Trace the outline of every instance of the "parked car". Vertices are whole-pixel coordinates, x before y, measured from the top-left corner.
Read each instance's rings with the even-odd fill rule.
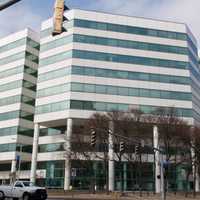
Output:
[[[47,192],[45,188],[38,187],[36,186],[32,183],[28,181],[17,181],[12,185],[1,185],[0,188],[0,200],[4,200],[6,198],[11,198],[15,200],[20,200],[18,199],[27,200],[46,200],[47,198]]]

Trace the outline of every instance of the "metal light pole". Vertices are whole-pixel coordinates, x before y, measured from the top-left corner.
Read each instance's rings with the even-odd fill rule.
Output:
[[[22,152],[23,145],[21,143],[20,145],[20,149],[18,157],[19,155],[19,161],[18,174],[18,181],[20,179],[19,176],[20,178],[21,165],[21,156],[20,156]]]

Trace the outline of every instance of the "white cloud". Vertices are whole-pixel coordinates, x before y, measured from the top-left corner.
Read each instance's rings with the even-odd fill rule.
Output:
[[[98,10],[103,10],[103,11],[115,13],[127,15],[138,16],[152,18],[182,22],[187,24],[197,39],[200,47],[200,25],[199,20],[200,4],[200,0],[108,0],[97,0],[92,2],[89,8],[94,8]]]
[[[13,8],[5,10],[0,12],[0,37],[4,36],[7,34],[21,30],[27,27],[30,27],[34,29],[38,29],[40,25],[39,25],[42,19],[39,15],[34,14],[34,10],[31,10],[31,8],[25,5],[21,4],[19,4]]]
[[[119,14],[137,16],[154,18],[159,19],[168,20],[187,23],[191,30],[194,34],[197,39],[200,47],[200,25],[199,20],[200,4],[200,0],[71,0],[71,4],[76,3],[80,5],[79,7],[82,8],[83,7],[90,10],[91,9]],[[26,27],[31,27],[39,29],[41,21],[45,19],[43,14],[47,11],[44,10],[44,12],[39,14],[38,12],[36,15],[36,10],[32,9],[31,8],[28,3],[20,3],[15,5],[10,10],[10,8],[5,11],[0,12],[0,36],[22,29]],[[31,0],[34,1],[38,1],[38,5],[41,0]],[[67,2],[70,4],[70,0]]]

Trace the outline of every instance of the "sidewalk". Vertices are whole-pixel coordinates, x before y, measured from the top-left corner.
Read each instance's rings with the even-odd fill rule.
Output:
[[[127,196],[120,196],[120,194],[118,193],[114,193],[109,195],[103,194],[86,194],[80,193],[74,192],[76,193],[68,193],[60,195],[53,194],[49,194],[49,199],[64,199],[69,200],[73,199],[88,200],[126,200],[159,200],[161,199],[160,195],[156,194],[157,195],[151,194],[147,195],[147,193],[144,193],[141,198],[138,194],[129,193]],[[171,194],[167,194],[167,200],[191,200],[193,199],[200,200],[200,195],[196,196],[196,198],[193,198],[192,195],[189,195],[186,199],[184,195],[185,194],[179,194],[175,195],[170,193]]]

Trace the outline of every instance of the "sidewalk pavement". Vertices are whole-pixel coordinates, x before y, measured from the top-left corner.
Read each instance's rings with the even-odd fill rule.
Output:
[[[73,200],[71,199],[77,200],[75,199],[82,200],[160,200],[161,198],[162,197],[158,194],[155,195],[151,193],[152,194],[147,195],[147,193],[142,193],[144,194],[140,197],[139,193],[135,194],[133,193],[129,193],[129,194],[125,196],[121,196],[120,193],[113,193],[109,195],[103,194],[86,194],[80,193],[74,192],[76,193],[71,192],[73,193],[60,194],[62,195],[54,194],[49,194],[49,199],[60,199]],[[175,195],[171,193],[168,193],[167,196],[166,200],[194,200],[191,194],[186,198],[184,194],[179,194]],[[199,195],[194,199],[198,200],[200,200],[200,195]]]

